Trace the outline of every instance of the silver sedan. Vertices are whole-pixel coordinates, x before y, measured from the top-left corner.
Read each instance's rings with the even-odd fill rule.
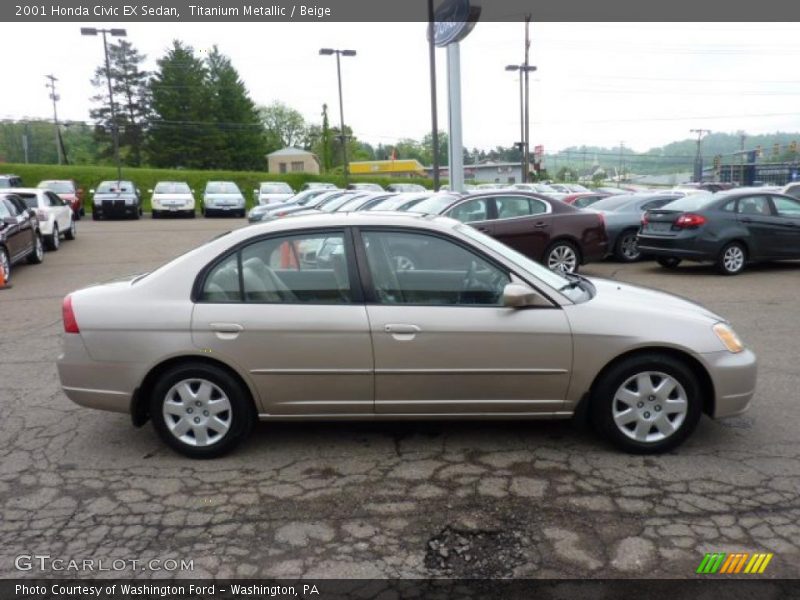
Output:
[[[249,433],[256,420],[417,419],[459,418],[546,419],[587,415],[605,437],[628,452],[657,452],[672,449],[689,436],[703,413],[717,419],[746,411],[755,389],[756,358],[722,317],[686,300],[665,293],[611,281],[556,274],[472,228],[444,217],[360,212],[307,215],[260,224],[225,234],[143,276],[75,291],[64,299],[64,351],[57,364],[65,395],[82,406],[131,414],[137,426],[151,420],[166,444],[191,457],[215,457],[231,449]],[[411,269],[401,260],[410,250],[421,259]]]

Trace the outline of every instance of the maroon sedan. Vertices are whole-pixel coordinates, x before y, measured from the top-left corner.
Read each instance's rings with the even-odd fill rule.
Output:
[[[467,195],[437,194],[409,208],[410,212],[445,215],[470,225],[554,270],[566,272],[575,272],[581,264],[602,260],[607,255],[608,243],[603,215],[583,210],[545,196],[530,193],[499,190],[495,192]]]
[[[71,207],[76,220],[80,219],[85,213],[83,206],[83,189],[78,187],[74,180],[46,180],[40,182],[37,187],[40,189],[46,189],[55,193]]]

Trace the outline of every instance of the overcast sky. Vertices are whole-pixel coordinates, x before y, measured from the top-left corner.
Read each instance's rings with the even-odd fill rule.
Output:
[[[800,24],[532,23],[532,63],[538,66],[531,83],[531,144],[544,144],[548,153],[572,145],[624,145],[639,151],[689,136],[689,128],[756,133],[800,130]],[[388,145],[403,137],[421,138],[430,128],[430,104],[425,23],[314,23],[264,24],[128,23],[128,38],[146,57],[149,70],[176,37],[202,52],[215,44],[232,59],[257,104],[280,100],[299,110],[310,121],[319,122],[322,103],[329,104],[332,124],[339,123],[335,58],[317,55],[320,46],[357,49],[358,57],[342,59],[345,119],[360,139]],[[89,82],[95,67],[102,62],[101,38],[80,37],[80,24],[1,23],[0,44],[5,85],[0,93],[0,118],[52,117],[44,76],[50,72],[59,78],[59,115],[62,119],[87,120],[93,89]],[[464,144],[469,147],[509,146],[519,139],[519,92],[517,75],[503,71],[506,64],[522,62],[524,27],[522,23],[479,23],[461,46]],[[447,125],[446,50],[437,50],[440,128]]]

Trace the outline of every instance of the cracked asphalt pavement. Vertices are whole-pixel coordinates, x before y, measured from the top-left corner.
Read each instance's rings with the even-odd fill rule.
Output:
[[[0,294],[0,577],[79,577],[88,573],[15,570],[14,559],[20,554],[43,554],[66,559],[193,559],[194,571],[121,571],[94,576],[177,577],[572,577],[692,577],[705,552],[775,552],[764,577],[800,576],[800,323],[798,305],[800,262],[757,266],[734,278],[717,276],[709,266],[685,266],[672,273],[648,261],[628,266],[610,262],[586,266],[582,272],[658,288],[691,298],[726,316],[760,358],[759,388],[749,413],[716,423],[704,417],[691,440],[671,454],[643,457],[623,454],[605,444],[589,430],[569,422],[481,422],[260,424],[248,442],[223,459],[202,462],[181,458],[161,443],[150,426],[135,430],[128,417],[74,406],[60,391],[55,364],[62,335],[60,304],[65,293],[88,284],[148,270],[222,231],[245,224],[242,220],[146,220],[127,222],[79,222],[77,239],[46,255],[43,265],[15,267],[13,288]]]

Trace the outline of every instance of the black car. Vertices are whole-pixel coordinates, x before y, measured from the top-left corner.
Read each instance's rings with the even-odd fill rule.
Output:
[[[11,266],[25,259],[32,264],[42,263],[44,253],[42,239],[39,231],[36,213],[27,207],[21,198],[13,194],[0,194],[0,260],[6,280],[10,280]]]
[[[142,214],[142,203],[140,191],[132,181],[104,181],[99,184],[96,190],[90,190],[90,194],[93,194],[93,211],[92,216],[93,220],[115,217],[139,219]]]
[[[637,240],[640,252],[654,255],[662,266],[675,269],[682,260],[714,262],[721,274],[732,275],[740,273],[748,262],[793,259],[800,259],[800,201],[789,196],[767,191],[756,191],[752,190],[694,194],[674,201],[656,210],[649,210],[643,217],[641,230]]]

